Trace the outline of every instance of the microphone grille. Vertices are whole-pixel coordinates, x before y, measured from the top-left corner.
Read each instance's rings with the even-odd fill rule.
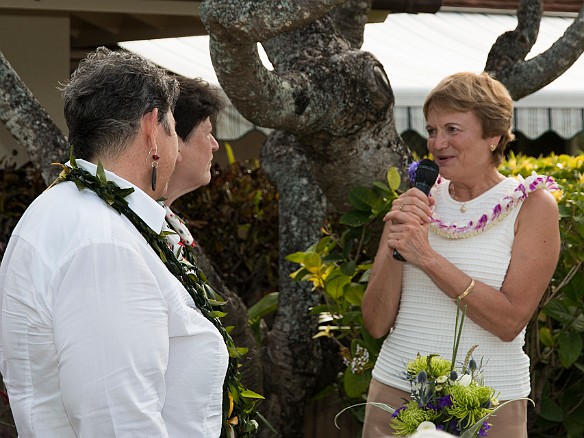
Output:
[[[421,189],[424,193],[428,194],[431,188],[435,183],[437,179],[439,172],[439,168],[437,164],[433,161],[429,159],[424,159],[419,162],[416,172],[415,179],[415,186]]]

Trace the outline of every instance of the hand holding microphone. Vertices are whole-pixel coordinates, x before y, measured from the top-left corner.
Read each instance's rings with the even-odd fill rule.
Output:
[[[420,189],[424,194],[428,195],[436,181],[439,173],[438,165],[433,161],[429,159],[422,159],[419,163],[416,172],[414,182],[414,187]],[[403,261],[407,261],[399,254],[398,250],[394,250],[393,256],[396,260]]]

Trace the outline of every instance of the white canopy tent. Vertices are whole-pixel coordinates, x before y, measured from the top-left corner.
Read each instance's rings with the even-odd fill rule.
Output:
[[[425,136],[422,107],[425,96],[444,76],[460,71],[482,71],[489,51],[496,38],[504,32],[515,28],[517,21],[515,15],[453,12],[441,12],[434,14],[390,14],[384,23],[366,25],[363,49],[375,55],[384,66],[396,98],[395,113],[397,132],[413,130]],[[558,79],[541,90],[515,103],[514,129],[534,139],[550,129],[566,139],[584,131],[584,55],[566,72]],[[219,84],[210,60],[207,36],[124,42],[119,45],[144,56],[165,68],[188,77],[200,77],[211,83]],[[546,16],[542,20],[538,40],[529,56],[534,56],[550,47],[564,32],[574,18]],[[241,117],[233,107],[228,107],[217,126],[217,137],[221,140],[231,140],[239,138],[251,129],[260,129]],[[271,69],[268,59],[264,57],[264,64]]]

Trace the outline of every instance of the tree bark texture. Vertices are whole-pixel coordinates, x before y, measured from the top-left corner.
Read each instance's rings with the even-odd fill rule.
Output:
[[[41,171],[43,178],[48,186],[58,175],[61,168],[49,164],[56,162],[63,162],[68,156],[69,150],[65,136],[52,120],[11,66],[0,51],[0,119],[12,135],[28,152],[35,167]]]
[[[308,309],[318,303],[319,297],[312,290],[312,285],[305,282],[294,282],[288,274],[296,269],[294,264],[285,260],[286,255],[305,249],[320,238],[320,230],[326,214],[326,199],[315,180],[308,164],[308,159],[293,134],[278,131],[270,135],[262,149],[262,164],[264,169],[277,186],[279,193],[280,269],[279,276],[280,293],[278,310],[271,330],[268,335],[264,364],[266,388],[269,395],[262,411],[279,433],[286,437],[303,437],[303,413],[307,399],[311,396],[322,365],[322,356],[319,342],[312,341],[318,318],[309,314]],[[267,430],[262,436],[270,436]]]

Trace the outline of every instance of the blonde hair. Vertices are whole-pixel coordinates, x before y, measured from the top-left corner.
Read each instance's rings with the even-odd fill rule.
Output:
[[[513,112],[513,101],[508,91],[502,83],[493,78],[486,72],[481,73],[461,72],[446,77],[430,92],[425,101],[423,108],[424,115],[427,120],[428,112],[432,109],[461,112],[474,112],[481,124],[484,138],[496,136],[501,137],[493,154],[494,163],[498,166],[502,162],[507,144],[515,138],[511,130],[511,123]]]

